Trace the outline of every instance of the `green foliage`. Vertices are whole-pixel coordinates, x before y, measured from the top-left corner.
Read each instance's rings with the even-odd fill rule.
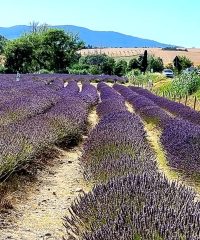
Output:
[[[160,57],[150,56],[148,59],[148,66],[147,70],[151,71],[152,68],[153,70],[153,72],[161,72],[164,68],[163,61]]]
[[[134,58],[130,60],[127,69],[127,71],[130,71],[134,69],[140,69],[140,71],[145,72],[147,71],[145,70],[151,71],[152,68],[153,70],[153,72],[161,72],[163,69],[164,68],[162,59],[158,57],[152,56],[150,56],[147,58],[147,62],[145,62],[146,60],[145,60],[147,56],[147,52],[143,55],[145,56],[139,56],[139,58]]]
[[[174,70],[174,67],[172,63],[169,63],[165,65],[165,68],[168,69]]]
[[[174,60],[173,59],[174,66],[178,72],[178,73],[182,72],[180,71],[183,70],[192,66],[193,64],[193,63],[190,59],[185,56],[176,56]]]
[[[127,62],[124,60],[118,60],[120,61],[116,62],[114,69],[114,74],[118,76],[125,76],[127,68]]]
[[[6,73],[7,69],[2,65],[0,63],[0,73]]]
[[[195,94],[198,100],[199,99],[200,101],[200,87],[198,91],[197,89],[197,93],[196,91]]]
[[[115,60],[113,58],[109,57],[108,56],[107,61],[105,61],[102,67],[102,72],[105,74],[111,75],[115,73],[114,72]]]
[[[129,61],[127,70],[130,71],[134,69],[140,69],[140,63],[137,58],[133,58]]]
[[[160,95],[170,95],[168,94],[174,95],[174,93],[172,87],[172,83],[171,78],[169,81],[169,79],[164,81],[158,82],[158,83],[154,85],[153,90],[155,92]]]
[[[83,70],[70,68],[68,72],[71,74],[74,74],[79,75],[79,74],[83,75],[87,75],[89,73],[88,70],[84,69]]]
[[[147,53],[147,49],[146,51],[145,49],[144,54],[141,58],[141,70],[144,74],[146,72],[148,64]]]
[[[198,91],[199,88],[200,90],[200,76],[194,73],[192,74],[183,74],[185,73],[181,74],[177,77],[172,80],[168,80],[163,82],[158,83],[154,88],[154,91],[158,93],[160,95],[166,95],[179,96],[190,95]]]
[[[149,82],[150,81],[154,84],[158,82],[166,81],[167,78],[161,74],[159,73],[152,73],[148,72],[144,75],[145,74],[141,74],[140,70],[134,70],[136,71],[136,75],[133,71],[129,72],[126,76],[128,77],[130,83],[135,84],[143,85],[147,85]]]
[[[126,74],[126,77],[130,78],[134,78],[140,75],[141,73],[140,69],[134,69],[130,71],[129,70]]]
[[[200,76],[194,73],[195,74],[182,74],[175,79],[174,80],[172,86],[172,90],[177,93],[181,95],[191,94],[197,91],[200,87]]]
[[[181,56],[179,57],[182,68],[183,69],[185,69],[190,67],[194,64],[193,63],[190,59],[185,56]]]
[[[116,61],[112,58],[104,54],[99,54],[95,55],[90,55],[83,57],[80,58],[79,63],[81,65],[89,66],[85,69],[88,69],[89,67],[89,73],[90,73],[94,74],[92,73],[96,72],[96,74],[105,74],[112,75],[114,70],[115,62]]]
[[[66,68],[79,59],[79,55],[75,52],[80,49],[82,45],[82,42],[79,42],[77,37],[71,34],[67,34],[63,31],[54,29],[49,29],[51,30],[45,31],[42,35],[40,52],[40,56],[42,61],[45,65],[45,69],[52,70],[55,72],[62,72],[66,70]]]
[[[52,71],[50,71],[46,69],[40,69],[39,72],[41,74],[50,74],[54,72]]]
[[[95,75],[97,74],[101,74],[102,73],[99,67],[95,65],[93,65],[89,67],[89,73]]]
[[[67,35],[63,30],[51,29],[45,29],[45,31],[34,32],[23,36],[15,40],[8,42],[5,48],[5,53],[6,59],[5,66],[8,68],[9,72],[16,72],[18,71],[22,73],[33,72],[37,72],[41,69],[45,69],[49,71],[58,72],[66,72],[68,67],[72,64],[78,61],[80,56],[77,54],[77,50],[81,49],[84,43],[78,39],[77,36],[68,33]]]
[[[80,63],[76,63],[72,65],[68,70],[70,74],[84,74],[84,75],[89,73],[89,68],[90,66],[84,63],[85,64]]]
[[[180,60],[178,56],[176,56],[173,61],[174,66],[177,70],[179,74],[181,72],[182,68]]]
[[[8,40],[3,36],[0,35],[0,54],[3,54],[4,53],[4,49],[6,44]]]
[[[32,42],[28,41],[27,37],[25,36],[21,37],[21,38],[11,41],[8,42],[5,49],[5,54],[6,58],[5,67],[8,68],[9,71],[13,73],[18,71],[23,73],[28,72],[32,72],[33,70],[33,63],[32,65],[33,60],[32,56],[34,56],[34,50]]]

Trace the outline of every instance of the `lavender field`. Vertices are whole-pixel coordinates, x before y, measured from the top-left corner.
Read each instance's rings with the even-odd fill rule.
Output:
[[[161,97],[156,96],[147,90],[132,86],[128,86],[126,79],[114,76],[102,75],[28,74],[21,75],[20,79],[16,79],[16,75],[9,75],[1,74],[0,79],[0,182],[0,239],[49,239],[57,239],[112,240],[200,240],[200,113],[182,105]],[[21,191],[18,186],[14,193],[7,187],[14,177],[21,179],[28,169],[40,167],[41,158],[48,160],[43,167],[49,169],[48,175],[42,169],[39,176],[45,184],[38,183],[35,179],[39,192],[30,194],[38,205],[38,201],[42,202],[44,213],[38,213],[40,209],[31,203],[29,207],[24,210],[22,205],[29,205],[27,199],[20,199],[20,203],[15,200],[17,191]],[[173,171],[181,175],[174,179],[170,178],[164,169],[159,168],[159,157],[149,140],[148,126],[151,126],[155,134],[159,132],[157,143],[164,156],[167,166]],[[53,193],[45,187],[50,174],[52,176]],[[64,177],[68,180],[61,179],[58,169],[60,158],[62,158],[62,166]],[[43,191],[52,193],[42,200],[37,198]],[[69,156],[73,152],[79,152],[76,158],[76,166]],[[49,219],[49,212],[53,202],[56,206]],[[25,217],[32,214],[37,217],[37,225],[35,218]],[[38,172],[30,178],[37,178]],[[192,181],[185,181],[188,175]],[[53,158],[54,166],[49,165]],[[52,175],[51,168],[56,170]],[[58,156],[54,158],[55,151]],[[25,225],[29,226],[27,230]]]

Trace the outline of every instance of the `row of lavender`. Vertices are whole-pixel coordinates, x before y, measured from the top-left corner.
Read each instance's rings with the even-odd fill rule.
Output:
[[[48,110],[49,109],[59,102],[61,98],[58,93],[59,93],[59,88],[53,89],[46,85],[42,82],[34,82],[29,80],[24,83],[20,82],[15,82],[15,84],[11,84],[9,81],[5,82],[1,82],[0,89],[0,97],[1,95],[0,104],[0,125],[6,125],[11,123],[16,122],[25,118],[29,118]]]
[[[198,112],[194,110],[187,106],[184,106],[183,104],[175,102],[166,98],[159,96],[157,96],[149,91],[145,89],[139,87],[135,87],[131,86],[130,88],[135,92],[151,100],[156,104],[162,108],[173,114],[178,117],[189,121],[195,124],[196,124],[200,125],[200,112]]]
[[[100,82],[117,82],[124,83],[128,81],[128,79],[124,77],[120,77],[115,75],[85,75],[65,74],[21,74],[20,77],[20,81],[24,82],[29,81],[42,81],[46,83],[52,83],[55,81],[58,83],[63,83],[67,81],[73,80],[77,82],[80,81],[88,81],[93,82],[91,81]],[[15,82],[16,80],[16,74],[0,74],[0,81],[8,81]]]
[[[101,81],[108,79],[109,76],[97,76],[93,75],[85,76],[76,75],[58,74],[52,74],[47,75],[43,74],[27,74],[21,75],[20,81],[16,81],[16,75],[2,74],[0,76],[0,97],[1,95],[0,104],[0,124],[3,125],[9,124],[20,120],[26,117],[31,117],[46,111],[60,101],[60,92],[61,94],[61,98],[63,93],[67,94],[64,82],[70,82],[82,80],[84,84],[88,83],[90,79],[91,80],[100,77]],[[119,79],[114,76],[109,77],[115,81],[120,81],[120,77]],[[68,93],[72,94],[69,88]]]
[[[85,169],[85,176],[97,183],[92,191],[79,197],[72,205],[70,210],[71,216],[65,218],[65,225],[73,239],[94,240],[130,240],[134,239],[157,240],[174,240],[181,239],[196,240],[200,238],[200,203],[193,200],[195,196],[193,192],[174,182],[170,183],[164,176],[158,173],[155,161],[155,157],[148,143],[142,122],[138,116],[127,111],[124,98],[113,89],[102,83],[97,86],[101,94],[101,98],[102,102],[97,106],[97,112],[100,118],[100,122],[90,134],[84,148],[84,153],[82,159]]]
[[[96,99],[92,100],[90,95],[97,97],[96,89],[87,82],[82,83],[83,89],[79,95],[79,87],[75,81],[72,80],[68,82],[67,87],[59,87],[59,85],[53,89],[52,86],[46,85],[42,82],[36,83],[38,82],[29,81],[25,83],[27,84],[18,83],[13,86],[9,84],[5,84],[0,87],[0,97],[1,95],[0,104],[0,125],[6,125],[20,120],[25,118],[29,118],[42,113],[46,111],[57,104],[63,97],[68,96],[78,96],[89,103],[91,101],[96,101]]]
[[[153,94],[147,90],[141,88],[135,87],[130,87],[133,91],[149,99],[162,108],[167,111],[176,116],[175,120],[170,120],[163,128],[163,132],[161,137],[161,141],[164,146],[168,156],[169,161],[173,166],[177,168],[181,168],[187,171],[195,172],[200,173],[200,112],[194,110],[180,103],[175,102],[165,98],[157,96]]]
[[[161,138],[160,139],[164,149],[166,151],[170,166],[187,171],[193,173],[200,173],[200,126],[194,124],[186,120],[169,115],[166,111],[160,108],[155,102],[148,98],[143,95],[144,94],[140,95],[139,92],[143,92],[142,90],[135,92],[133,87],[128,88],[117,84],[113,86],[117,90],[132,104],[135,110],[144,120],[148,122],[152,122],[158,125],[162,130]],[[175,107],[176,109],[176,102]],[[195,113],[199,114],[198,112]],[[146,92],[146,90],[143,91]]]
[[[2,122],[5,124],[1,124],[0,129],[1,133],[0,140],[1,149],[0,154],[0,175],[1,177],[18,167],[22,164],[26,163],[45,151],[45,149],[52,148],[54,144],[58,144],[62,143],[67,144],[73,140],[79,140],[82,133],[86,126],[88,110],[92,106],[96,104],[98,100],[98,96],[96,88],[89,83],[84,83],[81,92],[79,92],[79,88],[76,82],[72,81],[62,90],[52,93],[55,95],[49,94],[49,88],[43,91],[45,103],[43,107],[39,97],[35,102],[35,110],[30,103],[16,102],[15,109],[11,103],[8,103],[9,111],[3,111]],[[13,120],[13,113],[17,115],[14,121],[7,121],[9,117]],[[36,97],[36,94],[30,97]],[[30,93],[33,89],[29,89]]]

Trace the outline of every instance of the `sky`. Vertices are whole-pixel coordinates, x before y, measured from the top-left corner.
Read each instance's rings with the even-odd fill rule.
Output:
[[[134,36],[158,41],[164,43],[187,47],[200,47],[200,33],[199,29],[200,21],[200,0],[113,0],[5,0],[7,1],[0,0],[0,27],[7,27],[17,25],[28,25],[34,21],[51,25],[74,25],[88,28],[92,30],[115,31]]]

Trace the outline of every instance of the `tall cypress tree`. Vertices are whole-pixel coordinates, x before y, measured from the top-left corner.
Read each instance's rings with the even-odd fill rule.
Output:
[[[178,71],[178,73],[180,73],[182,69],[181,61],[180,60],[178,56],[176,56],[173,61],[174,65],[174,66]]]
[[[148,64],[147,57],[147,50],[145,50],[144,53],[141,64],[141,71],[145,74]]]

